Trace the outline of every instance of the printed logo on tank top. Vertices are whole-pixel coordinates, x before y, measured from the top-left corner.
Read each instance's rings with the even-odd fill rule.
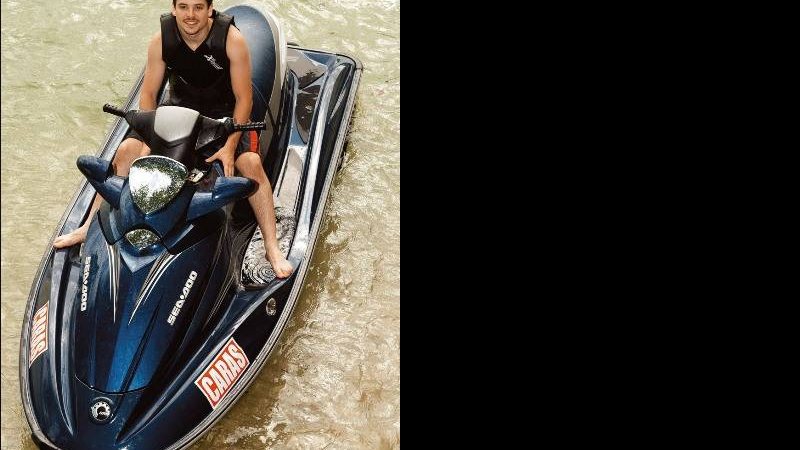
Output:
[[[215,60],[213,56],[214,55],[203,55],[206,59],[214,68],[218,70],[222,70],[223,69]]]

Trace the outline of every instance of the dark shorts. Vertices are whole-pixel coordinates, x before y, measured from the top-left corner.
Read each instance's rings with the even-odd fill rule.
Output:
[[[238,157],[244,153],[249,152],[259,153],[258,136],[257,131],[243,131],[235,153],[235,158],[238,159]],[[126,134],[124,139],[133,138],[143,142],[143,140],[137,132],[131,128]]]

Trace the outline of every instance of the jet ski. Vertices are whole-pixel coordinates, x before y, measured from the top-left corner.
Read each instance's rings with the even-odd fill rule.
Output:
[[[95,191],[106,200],[93,218],[84,244],[65,249],[50,248],[44,255],[30,292],[21,335],[20,372],[22,404],[37,446],[48,449],[184,449],[198,439],[242,397],[268,359],[296,304],[317,238],[331,184],[340,166],[362,67],[357,59],[336,53],[306,49],[287,42],[276,19],[269,12],[239,4],[226,10],[249,44],[253,74],[253,110],[250,124],[234,124],[230,118],[215,120],[183,107],[162,106],[153,111],[137,111],[142,75],[121,107],[105,105],[103,110],[118,116],[98,154],[81,156],[76,164],[86,178],[55,230],[53,237],[76,229],[88,215]],[[273,186],[279,242],[295,272],[285,280],[276,278],[264,256],[263,242],[247,198],[257,187],[253,179],[223,176],[221,165],[204,162],[236,130],[260,130],[259,144],[265,170]],[[116,176],[110,161],[131,126],[150,144],[152,154],[135,160],[127,177]],[[159,98],[169,89],[166,81]]]

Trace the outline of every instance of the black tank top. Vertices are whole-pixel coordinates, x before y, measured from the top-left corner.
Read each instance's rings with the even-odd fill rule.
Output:
[[[162,58],[166,64],[170,88],[166,99],[163,104],[192,108],[204,115],[213,118],[232,117],[235,104],[235,99],[232,89],[230,74],[230,64],[226,50],[226,42],[229,25],[234,25],[233,17],[220,13],[215,10],[212,17],[213,21],[209,34],[205,41],[193,52],[183,40],[178,30],[176,18],[169,13],[161,15]]]

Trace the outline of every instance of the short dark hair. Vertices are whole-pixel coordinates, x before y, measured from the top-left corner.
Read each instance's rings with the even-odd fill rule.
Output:
[[[214,0],[206,0],[207,6],[207,7],[211,7],[212,1]],[[176,1],[178,0],[173,0],[173,7],[177,6],[176,5]]]

